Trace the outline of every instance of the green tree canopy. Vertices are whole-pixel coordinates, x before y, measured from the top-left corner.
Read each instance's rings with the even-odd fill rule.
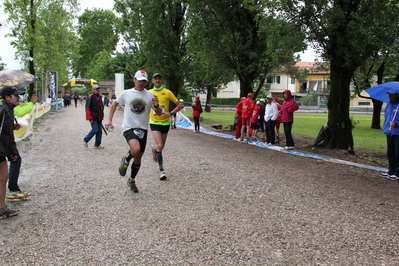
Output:
[[[134,53],[137,60],[137,66],[146,70],[150,75],[157,72],[162,74],[165,80],[166,86],[177,95],[184,83],[184,79],[188,63],[186,55],[186,45],[187,41],[186,26],[186,19],[187,5],[184,1],[166,0],[148,0],[126,1],[115,0],[115,10],[121,14],[122,21],[120,30],[129,45],[129,52]]]
[[[11,26],[12,32],[9,36],[16,37],[11,43],[16,50],[16,58],[23,62],[26,62],[28,72],[45,80],[47,71],[57,71],[60,77],[67,75],[67,71],[74,49],[74,44],[69,40],[74,38],[72,23],[74,18],[74,14],[78,5],[76,0],[62,0],[58,1],[48,0],[38,1],[10,0],[4,0],[4,11],[8,15],[7,21]],[[33,92],[35,84],[30,84],[29,89],[29,98]]]
[[[339,1],[309,0],[304,1],[285,0],[280,1],[282,9],[279,10],[286,20],[291,21],[301,26],[306,32],[308,39],[330,64],[331,78],[331,88],[328,102],[330,137],[326,148],[336,148],[348,150],[350,153],[354,153],[354,146],[352,132],[353,125],[349,115],[350,89],[350,83],[356,69],[362,65],[365,61],[384,47],[391,45],[396,39],[398,35],[398,21],[397,16],[399,7],[397,1],[385,0],[374,1],[364,0],[343,0]]]
[[[79,45],[79,49],[78,58],[75,59],[73,63],[73,74],[77,77],[85,77],[88,75],[89,67],[98,53],[105,51],[109,54],[115,52],[119,38],[116,29],[118,19],[112,11],[108,10],[98,9],[90,10],[86,9],[82,15],[78,19],[78,23],[77,32],[79,37],[78,41]]]

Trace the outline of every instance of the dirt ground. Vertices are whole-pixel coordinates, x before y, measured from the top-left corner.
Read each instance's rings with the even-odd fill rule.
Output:
[[[103,150],[93,149],[93,139],[87,148],[82,145],[82,139],[91,128],[85,118],[84,105],[50,112],[37,121],[36,128],[29,140],[18,142],[18,148],[23,160],[19,184],[21,188],[31,192],[30,200],[22,202],[9,202],[10,207],[21,210],[19,215],[0,221],[0,265],[91,265],[96,266],[119,265],[339,265],[399,265],[399,235],[398,224],[399,202],[397,195],[399,183],[380,177],[378,171],[319,160],[244,143],[204,133],[196,134],[190,129],[180,127],[169,132],[167,145],[163,152],[163,160],[168,179],[160,182],[158,165],[152,161],[151,149],[154,145],[153,136],[149,136],[139,173],[136,178],[139,193],[131,193],[126,184],[131,168],[124,178],[117,173],[121,158],[128,150],[121,130],[123,112],[117,111],[114,117],[115,130],[102,138]],[[295,136],[296,150],[304,150],[310,143]],[[355,157],[346,157],[341,151],[335,157],[353,161]],[[324,150],[315,148],[314,153]],[[105,109],[108,118],[109,108]]]

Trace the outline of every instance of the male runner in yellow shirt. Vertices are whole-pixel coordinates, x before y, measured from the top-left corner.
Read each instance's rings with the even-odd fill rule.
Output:
[[[158,99],[159,105],[162,110],[162,115],[157,115],[153,112],[150,113],[150,121],[149,119],[150,128],[156,144],[156,147],[152,147],[153,160],[158,163],[159,168],[160,172],[160,180],[166,180],[167,178],[163,167],[163,163],[162,150],[164,149],[167,137],[168,132],[170,128],[170,119],[173,114],[178,112],[181,108],[179,101],[174,94],[163,86],[163,78],[159,73],[155,73],[152,78],[152,83],[154,84],[154,88],[150,90]],[[170,101],[174,102],[176,106],[173,110],[169,111],[169,105]]]

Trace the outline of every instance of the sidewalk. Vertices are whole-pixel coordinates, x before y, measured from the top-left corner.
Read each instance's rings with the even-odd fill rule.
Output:
[[[399,183],[379,178],[375,171],[327,162],[321,163],[315,159],[284,153],[202,133],[197,134],[187,129],[179,128],[170,132],[164,153],[164,165],[169,180],[159,182],[157,166],[152,162],[151,149],[154,143],[150,133],[137,183],[140,193],[132,194],[126,184],[127,177],[119,177],[118,170],[120,159],[128,150],[120,129],[123,113],[117,110],[114,118],[115,130],[103,139],[104,150],[92,150],[93,140],[89,143],[89,148],[83,148],[82,139],[90,128],[84,114],[84,106],[71,107],[48,113],[48,119],[41,119],[37,130],[29,141],[19,141],[18,147],[22,156],[22,172],[20,178],[20,187],[33,193],[29,201],[9,205],[20,210],[20,215],[0,221],[0,265],[303,265],[394,265],[399,263],[399,233],[397,223],[399,207],[397,194]]]

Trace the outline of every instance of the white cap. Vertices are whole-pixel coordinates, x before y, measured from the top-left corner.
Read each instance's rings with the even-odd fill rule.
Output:
[[[140,70],[136,72],[134,78],[135,78],[140,81],[143,80],[144,80],[148,81],[148,77],[147,73],[143,70]]]

